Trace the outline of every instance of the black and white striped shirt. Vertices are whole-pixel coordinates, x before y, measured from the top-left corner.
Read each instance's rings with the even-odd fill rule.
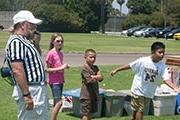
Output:
[[[34,84],[43,83],[45,80],[45,72],[43,63],[41,59],[41,57],[39,53],[34,46],[26,37],[19,35],[11,35],[7,43],[6,50],[6,57],[8,58],[9,64],[10,66],[11,64],[11,62],[18,61],[22,62],[23,64],[28,84]],[[14,82],[16,82],[16,80],[15,79],[12,75]]]

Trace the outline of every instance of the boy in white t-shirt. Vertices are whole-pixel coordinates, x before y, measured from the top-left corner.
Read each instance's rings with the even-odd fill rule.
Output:
[[[126,64],[115,69],[110,72],[111,76],[115,75],[118,72],[123,70],[132,69],[134,72],[135,73],[133,81],[131,88],[132,95],[131,98],[131,108],[133,112],[132,113],[131,120],[142,120],[143,118],[143,112],[145,104],[145,101],[150,98],[153,98],[157,86],[157,82],[155,82],[159,79],[163,79],[163,82],[173,89],[175,92],[179,91],[178,87],[173,84],[170,79],[166,67],[165,63],[161,60],[164,58],[165,52],[165,45],[161,42],[154,42],[151,47],[151,55],[146,57],[141,57],[138,59],[128,64]]]

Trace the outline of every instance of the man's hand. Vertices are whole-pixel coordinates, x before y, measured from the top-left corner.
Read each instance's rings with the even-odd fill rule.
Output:
[[[33,101],[30,95],[26,96],[23,97],[26,105],[26,110],[32,110],[34,105],[33,102]]]
[[[174,90],[175,92],[180,93],[180,87],[175,87]]]

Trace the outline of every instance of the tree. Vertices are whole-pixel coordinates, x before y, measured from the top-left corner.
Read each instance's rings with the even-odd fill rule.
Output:
[[[174,1],[170,0],[165,0],[168,2],[164,5],[166,5],[165,9],[166,8],[165,12],[166,10],[166,21],[168,25],[175,26],[179,26],[180,24],[180,13],[179,15],[180,9],[180,0],[172,0]]]
[[[101,26],[101,21],[102,13],[103,11],[104,17],[104,24],[107,20],[107,16],[108,16],[110,11],[106,8],[110,8],[108,7],[111,6],[112,0],[64,0],[64,4],[67,9],[74,12],[78,13],[79,17],[83,19],[84,20],[84,24],[83,26],[85,31],[83,32],[95,31],[99,30],[100,24]],[[104,4],[103,9],[102,7],[102,3]]]
[[[84,32],[88,32],[94,28],[94,30],[95,30],[99,22],[97,22],[98,20],[97,16],[95,14],[92,9],[94,9],[94,6],[92,0],[65,0],[64,3],[65,8],[69,11],[72,11],[78,14],[79,17],[83,19],[83,26]],[[95,27],[92,27],[93,26]]]
[[[83,24],[83,20],[78,16],[78,14],[73,12],[67,11],[64,6],[60,5],[52,4],[41,4],[35,3],[37,4],[31,3],[33,4],[28,4],[28,9],[32,11],[34,15],[43,20],[43,22],[40,26],[41,31],[56,32],[79,32],[83,31],[82,28]]]
[[[127,18],[124,22],[122,26],[125,28],[129,28],[129,27],[141,25],[143,24],[155,27],[175,26],[180,26],[180,17],[179,13],[180,9],[180,0],[153,0],[157,3],[159,3],[155,6],[159,6],[159,8],[155,10],[150,11],[152,12],[146,13],[145,11],[147,11],[145,8],[143,13],[142,10],[142,8],[137,11],[135,10],[138,10],[139,4],[137,4],[137,8],[135,8],[136,6],[133,7],[133,14],[132,14],[129,16]],[[131,2],[137,2],[132,0],[131,0]],[[140,0],[136,0],[139,2],[140,2]],[[147,1],[149,0],[145,0],[143,1]],[[144,14],[139,14],[142,13]],[[143,2],[142,0],[141,2]],[[144,6],[146,6],[145,4]],[[144,19],[145,18],[147,19]]]
[[[122,4],[126,1],[124,0],[116,0],[120,6],[120,16],[122,16]]]
[[[111,14],[110,13],[112,10],[112,6],[111,4],[113,0],[32,0],[1,0],[0,5],[0,10],[18,11],[19,10],[24,9],[33,10],[33,12],[35,12],[40,16],[47,21],[49,21],[48,19],[51,18],[48,13],[55,14],[53,9],[53,7],[49,7],[52,5],[57,5],[54,8],[55,9],[60,5],[61,7],[64,6],[64,9],[62,14],[66,14],[66,15],[62,17],[66,17],[65,18],[71,17],[68,15],[72,15],[70,16],[73,17],[68,19],[75,19],[76,23],[77,23],[78,20],[78,24],[73,23],[73,20],[68,20],[66,21],[71,21],[72,24],[68,24],[67,26],[69,26],[69,30],[71,27],[68,25],[72,25],[72,28],[79,26],[81,26],[82,27],[77,30],[83,32],[95,31],[99,30],[100,25],[101,21],[102,10],[104,13],[104,24],[107,20],[107,16]],[[100,1],[105,1],[103,9],[100,3],[99,5],[99,3]],[[60,20],[60,18],[56,18],[56,20],[58,24],[63,21],[57,21],[58,20]],[[41,14],[40,14],[36,11],[41,11]],[[45,4],[47,7],[47,9],[44,8]],[[50,21],[50,23],[52,24],[51,22],[55,22],[55,21]],[[45,12],[48,15],[44,15]],[[56,26],[55,27],[56,31],[59,28],[56,29]],[[50,27],[52,26],[48,23]],[[47,10],[48,8],[49,12]],[[31,7],[34,6],[36,7]],[[103,10],[100,9],[102,8]],[[43,11],[44,9],[44,14]],[[65,22],[64,20],[63,23]]]
[[[128,8],[132,9],[131,10],[131,14],[151,14],[156,11],[159,11],[160,7],[160,0],[129,0],[127,4]]]

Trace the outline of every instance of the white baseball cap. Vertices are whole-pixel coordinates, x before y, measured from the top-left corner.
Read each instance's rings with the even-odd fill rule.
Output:
[[[33,14],[31,14],[33,13],[27,10],[22,10],[18,12],[18,13],[14,15],[13,20],[14,25],[18,23],[26,21],[30,23],[37,24],[41,24],[42,22],[42,20],[35,18]]]

